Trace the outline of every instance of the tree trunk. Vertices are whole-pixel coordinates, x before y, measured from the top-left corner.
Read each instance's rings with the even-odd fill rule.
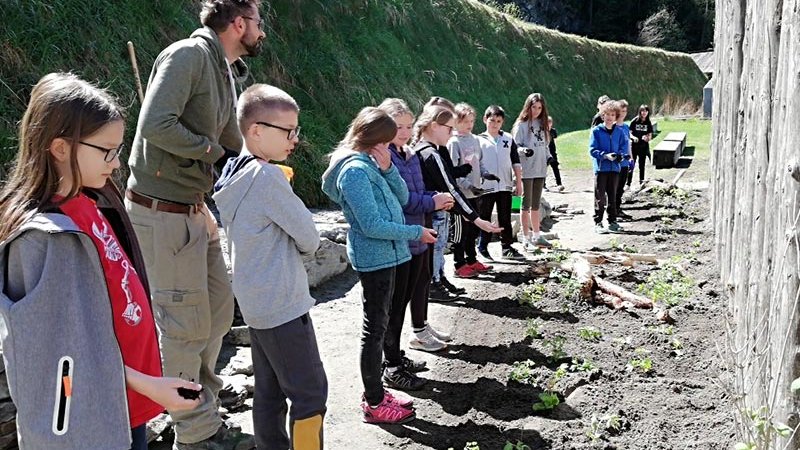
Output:
[[[735,395],[740,410],[767,407],[773,421],[798,425],[798,404],[789,388],[791,381],[800,376],[800,346],[798,340],[798,266],[800,262],[797,227],[800,223],[800,176],[794,178],[789,168],[800,167],[800,138],[796,123],[800,113],[800,56],[800,0],[771,0],[763,1],[732,0],[716,3],[714,127],[712,139],[712,209],[721,277],[725,287],[730,309],[729,355],[732,363]],[[758,448],[800,448],[800,438],[791,443],[783,442],[775,433],[768,433],[767,442],[760,441],[752,421],[743,414],[736,414],[741,441],[758,443]]]

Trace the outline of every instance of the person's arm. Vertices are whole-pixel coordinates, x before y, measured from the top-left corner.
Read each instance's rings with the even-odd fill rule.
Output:
[[[453,166],[457,166],[461,164],[460,147],[459,142],[456,138],[452,138],[447,142],[447,147],[451,158]]]
[[[154,69],[140,113],[139,124],[142,137],[157,146],[180,157],[214,163],[225,154],[222,145],[213,142],[206,136],[197,134],[187,128],[180,122],[180,118],[188,101],[194,93],[192,81],[206,69],[203,60],[205,56],[198,50],[187,47],[182,47],[163,58]]]
[[[312,254],[319,248],[320,238],[311,213],[293,191],[281,170],[273,165],[262,166],[258,174],[253,189],[246,195],[253,199],[252,204],[259,206],[265,216],[279,227],[292,238],[300,254]]]
[[[608,151],[601,148],[597,134],[605,132],[605,131],[594,129],[590,136],[589,149],[589,153],[591,156],[601,162]]]
[[[533,149],[519,145],[518,143],[527,142],[528,132],[527,126],[521,126],[521,123],[517,123],[512,129],[511,136],[513,140],[512,153],[516,153],[517,163],[521,162],[519,157],[524,156],[529,157],[533,155]]]
[[[157,377],[145,374],[125,365],[125,376],[127,386],[138,393],[147,397],[171,412],[174,411],[185,411],[194,409],[202,403],[202,398],[193,399],[186,399],[178,393],[178,388],[196,391],[202,390],[202,386],[192,382],[178,378],[166,377]]]
[[[401,205],[406,205],[409,200],[409,191],[407,185],[399,173],[399,171],[393,163],[387,171],[381,170],[381,173]]]
[[[522,175],[523,176],[521,161],[517,149],[517,145],[515,140],[512,140],[511,145],[510,157],[512,165],[512,169],[514,174],[515,180],[515,185],[516,195],[523,195]]]
[[[341,188],[342,195],[345,201],[350,207],[360,227],[366,236],[376,239],[395,240],[418,240],[422,237],[423,231],[422,226],[400,224],[388,221],[382,218],[378,212],[379,205],[374,200],[372,183],[363,168],[351,167],[340,174],[338,182]]]
[[[468,220],[473,221],[478,218],[477,212],[473,210],[459,189],[451,183],[444,165],[435,149],[434,149],[426,156],[421,155],[420,159],[424,169],[428,175],[428,178],[435,180],[436,186],[425,186],[428,187],[433,187],[444,192],[450,193],[454,200],[454,212],[467,218]]]

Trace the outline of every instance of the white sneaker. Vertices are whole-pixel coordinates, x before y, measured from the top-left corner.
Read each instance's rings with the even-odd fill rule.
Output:
[[[426,327],[422,332],[414,333],[414,338],[409,343],[409,347],[416,350],[431,352],[439,351],[444,349],[448,346],[443,342],[432,335],[428,327]]]
[[[556,190],[558,192],[563,192],[565,188],[564,187],[563,185],[557,185]]]
[[[434,337],[440,341],[445,343],[453,341],[451,334],[446,332],[436,330],[428,323],[426,326],[427,331]]]
[[[523,250],[530,253],[535,253],[538,249],[536,245],[534,244],[533,239],[526,239],[523,245]]]

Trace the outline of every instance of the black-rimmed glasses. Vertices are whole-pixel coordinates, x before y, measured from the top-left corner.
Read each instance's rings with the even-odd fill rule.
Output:
[[[255,21],[257,26],[259,29],[263,29],[263,25],[264,21],[263,18],[259,18],[257,21],[255,18],[248,16],[241,16],[243,19]]]
[[[449,129],[449,133],[452,134],[454,129],[454,126],[450,126],[445,124],[438,124]]]
[[[264,126],[281,130],[287,132],[287,140],[292,140],[296,137],[298,137],[300,133],[301,127],[299,126],[293,129],[290,129],[272,124],[265,122],[255,122],[256,124]]]
[[[79,141],[79,144],[85,145],[92,148],[96,149],[105,153],[104,160],[106,162],[110,162],[112,161],[121,154],[125,147],[124,142],[115,148],[106,148],[102,147],[82,141]]]

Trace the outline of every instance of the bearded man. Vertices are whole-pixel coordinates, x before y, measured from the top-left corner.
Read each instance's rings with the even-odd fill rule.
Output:
[[[158,328],[164,375],[190,379],[202,385],[202,404],[193,411],[170,411],[175,427],[174,450],[231,448],[238,434],[224,426],[217,407],[218,393],[223,384],[214,370],[223,339],[233,321],[234,299],[221,249],[215,221],[204,202],[204,195],[212,189],[214,165],[229,152],[241,150],[242,140],[236,120],[237,85],[247,77],[247,68],[241,57],[258,55],[265,37],[258,0],[204,0],[200,16],[203,27],[163,50],[154,63],[139,118],[129,163],[131,173],[127,183],[125,204],[140,243],[152,292],[152,306]]]

